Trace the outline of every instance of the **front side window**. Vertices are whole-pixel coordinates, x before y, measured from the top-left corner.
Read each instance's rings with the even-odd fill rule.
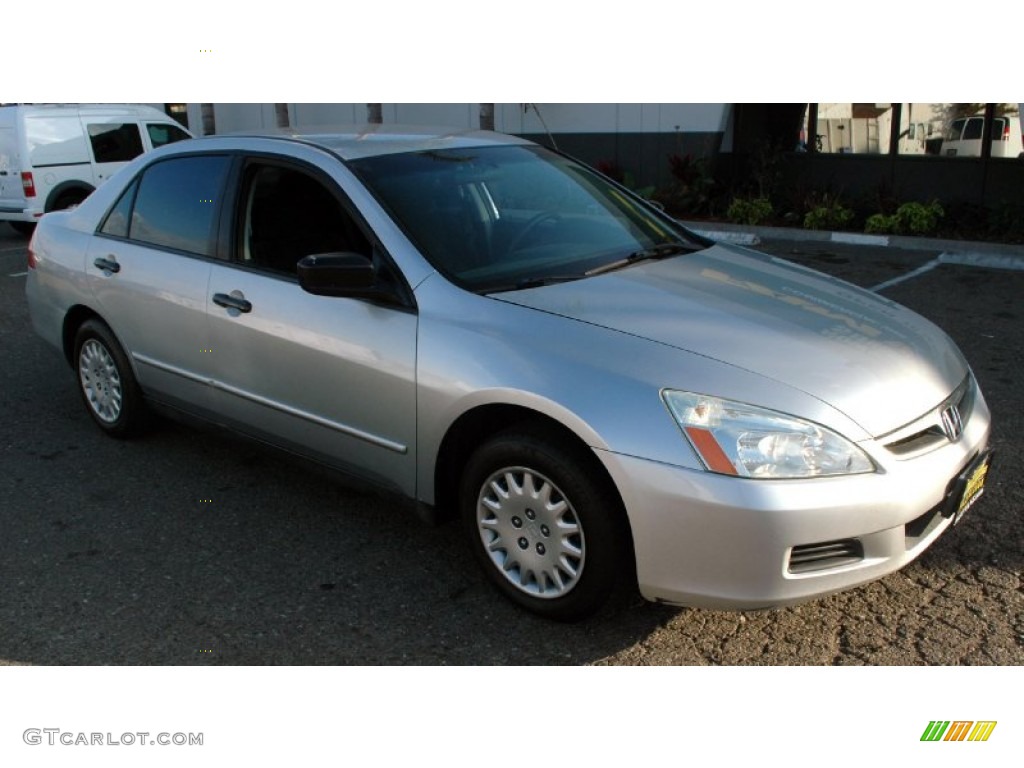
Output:
[[[230,160],[227,156],[214,155],[171,158],[154,164],[146,169],[140,181],[131,216],[128,238],[141,242],[207,256],[213,255],[213,229]]]
[[[191,138],[187,132],[176,126],[165,123],[147,123],[146,128],[150,141],[154,149],[158,148],[167,144]]]
[[[297,261],[308,255],[348,252],[371,256],[370,243],[339,201],[323,183],[306,173],[284,165],[253,163],[246,170],[241,199],[242,210],[240,219],[239,260],[246,265],[278,273],[295,275]]]
[[[961,136],[966,120],[962,118],[953,120],[947,133],[946,138],[949,141],[957,141],[961,139]]]
[[[348,164],[387,208],[428,260],[439,270],[467,289],[483,292],[508,289],[536,281],[585,277],[587,272],[662,247],[699,247],[684,230],[650,210],[645,204],[583,165],[536,146],[503,146],[384,155],[352,161]]]
[[[88,132],[95,160],[98,163],[130,161],[143,152],[143,147],[138,125],[133,122],[128,123],[100,123],[88,125]]]

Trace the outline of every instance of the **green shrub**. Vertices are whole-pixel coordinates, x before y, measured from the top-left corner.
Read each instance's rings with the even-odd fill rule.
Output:
[[[771,218],[773,211],[772,203],[766,198],[761,197],[750,199],[734,198],[727,211],[727,218],[735,223],[751,226],[755,226]]]
[[[936,229],[939,221],[944,214],[943,209],[935,200],[926,205],[914,202],[901,205],[897,211],[896,216],[900,232],[908,234],[921,235],[933,233]]]
[[[832,230],[844,228],[853,220],[854,214],[852,210],[842,205],[837,198],[823,194],[819,201],[811,206],[804,217],[803,224],[804,228],[815,230]]]
[[[936,231],[939,221],[944,215],[943,209],[935,200],[926,205],[916,202],[906,203],[900,206],[894,215],[874,214],[868,218],[865,225],[865,231],[869,233],[900,234],[921,235],[932,234]]]
[[[865,229],[866,233],[890,234],[896,232],[898,220],[895,215],[888,215],[879,213],[871,216],[866,220]]]

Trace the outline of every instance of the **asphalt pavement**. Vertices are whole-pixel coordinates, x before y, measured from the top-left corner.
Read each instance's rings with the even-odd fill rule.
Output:
[[[31,332],[24,299],[25,239],[0,226],[0,664],[529,664],[811,664],[1004,665],[1024,663],[1024,521],[1020,455],[1024,444],[1024,271],[955,264],[938,258],[952,249],[759,237],[759,248],[869,288],[885,284],[882,294],[925,315],[947,331],[970,360],[993,413],[996,461],[985,498],[915,563],[875,583],[796,607],[766,612],[731,613],[668,608],[636,601],[580,625],[558,625],[524,613],[502,599],[483,579],[454,526],[425,527],[386,499],[347,488],[293,460],[236,439],[166,421],[147,437],[122,443],[99,434],[82,407],[70,367]]]

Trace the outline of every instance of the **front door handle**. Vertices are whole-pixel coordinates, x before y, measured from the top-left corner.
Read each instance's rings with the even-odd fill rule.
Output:
[[[252,311],[252,304],[241,295],[241,292],[236,291],[231,294],[215,293],[213,297],[213,302],[219,306],[232,310],[232,309],[242,313],[248,313]]]
[[[120,271],[120,266],[115,257],[112,254],[109,258],[99,257],[94,260],[94,266],[106,272],[117,273]]]

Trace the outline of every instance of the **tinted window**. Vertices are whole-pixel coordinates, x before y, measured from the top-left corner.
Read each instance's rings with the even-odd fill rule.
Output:
[[[96,162],[120,162],[129,161],[143,152],[141,137],[137,124],[133,123],[116,124],[112,123],[88,124],[88,131]]]
[[[174,125],[162,123],[147,123],[146,128],[153,148],[158,148],[167,144],[191,138],[188,133]]]
[[[946,137],[948,141],[955,141],[960,140],[964,124],[966,121],[963,119],[957,119],[952,122]]]
[[[586,167],[538,147],[504,146],[389,154],[350,161],[350,165],[434,266],[467,288],[487,292],[551,277],[582,278],[591,270],[655,247],[690,249],[701,244],[688,242],[685,232]]]
[[[138,184],[133,182],[121,196],[116,205],[111,210],[101,228],[101,233],[117,237],[127,237],[128,235],[131,207]]]
[[[1006,121],[1002,118],[994,118],[990,131],[990,140],[1004,140],[1004,133],[1006,129]]]
[[[963,140],[973,140],[980,139],[982,135],[982,129],[983,119],[979,117],[973,117],[968,120],[963,136]]]
[[[155,164],[145,171],[141,181],[132,216],[129,235],[131,239],[203,255],[212,255],[211,236],[225,178],[230,162],[227,156],[200,156],[169,159]]]
[[[298,260],[308,255],[336,252],[354,252],[370,256],[371,250],[369,242],[335,196],[321,182],[302,172],[281,165],[252,165],[247,171],[243,195],[242,235],[239,239],[241,251],[240,258],[244,263],[281,273],[294,274]]]

